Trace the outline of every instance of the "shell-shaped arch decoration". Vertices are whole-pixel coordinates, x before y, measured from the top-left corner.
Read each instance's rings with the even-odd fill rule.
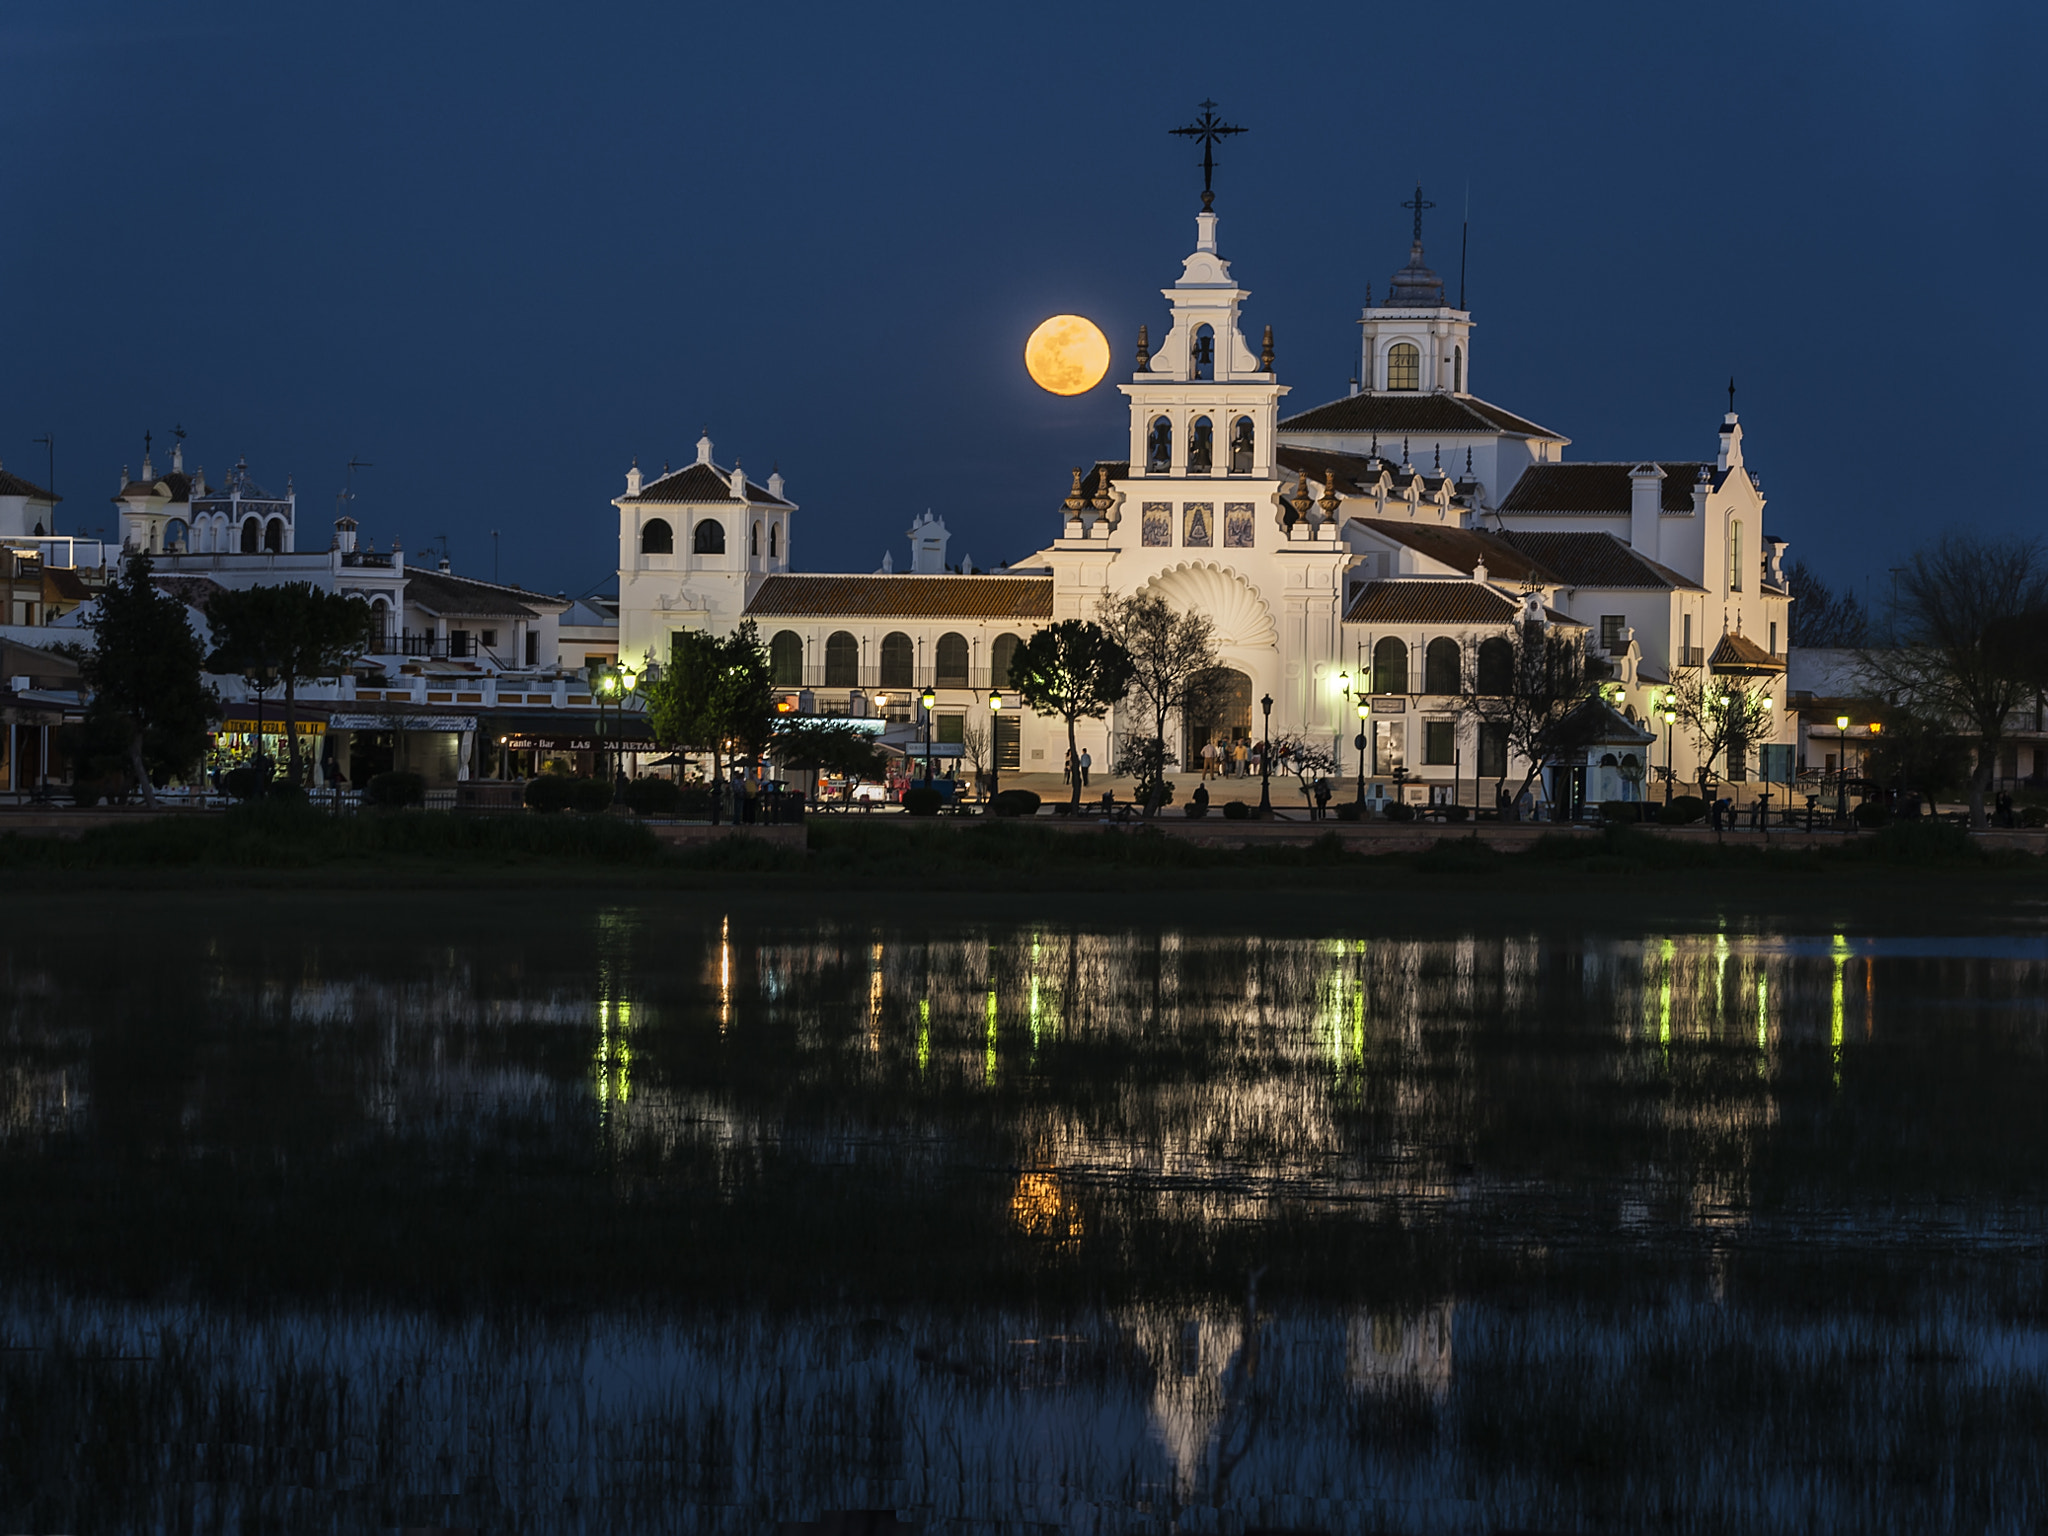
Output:
[[[1139,590],[1142,595],[1161,597],[1177,609],[1202,613],[1211,620],[1217,645],[1256,648],[1273,647],[1277,642],[1277,628],[1269,606],[1252,585],[1236,571],[1212,562],[1184,562],[1157,573]]]

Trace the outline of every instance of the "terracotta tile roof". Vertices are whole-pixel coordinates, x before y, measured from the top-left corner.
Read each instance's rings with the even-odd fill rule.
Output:
[[[645,484],[638,498],[624,498],[656,502],[681,503],[737,502],[730,489],[730,472],[721,472],[713,465],[694,463]],[[791,505],[749,480],[746,484],[748,502],[774,506]]]
[[[1780,672],[1785,670],[1785,660],[1768,652],[1746,637],[1731,632],[1725,634],[1708,659],[1708,665],[1711,670],[1723,672]]]
[[[90,600],[92,595],[75,569],[45,567],[42,574],[43,600],[47,602],[83,603]]]
[[[1564,442],[1570,439],[1475,397],[1430,393],[1362,393],[1335,400],[1279,422],[1279,431],[1310,431],[1377,432],[1382,438],[1425,437],[1433,433],[1529,436]]]
[[[528,605],[537,602],[551,609],[557,600],[447,574],[408,568],[406,575],[405,601],[435,616],[458,617],[537,618],[540,610]]]
[[[0,497],[24,497],[35,500],[54,503],[63,500],[52,492],[9,472],[0,469]]]
[[[1699,583],[1635,551],[1631,545],[1611,533],[1508,529],[1498,537],[1550,570],[1558,585],[1577,588],[1705,591]]]
[[[1520,611],[1520,604],[1486,584],[1452,578],[1399,578],[1366,583],[1353,599],[1342,620],[1349,624],[1394,624],[1503,625],[1511,622]],[[1545,609],[1551,623],[1571,628],[1586,627],[1568,616]]]
[[[854,576],[777,575],[766,578],[746,607],[747,616],[842,618],[955,618],[969,620],[1050,621],[1053,609],[1053,580],[1046,577],[886,575]]]
[[[1490,579],[1515,583],[1533,580],[1539,584],[1558,584],[1555,576],[1528,553],[1499,536],[1482,531],[1389,519],[1361,518],[1354,521],[1371,532],[1412,549],[1422,555],[1469,575],[1483,558]]]
[[[1537,464],[1529,466],[1499,505],[1501,513],[1629,514],[1633,503],[1630,475],[1634,462]],[[1662,462],[1661,509],[1666,512],[1687,513],[1693,511],[1692,488],[1701,466],[1696,462]]]

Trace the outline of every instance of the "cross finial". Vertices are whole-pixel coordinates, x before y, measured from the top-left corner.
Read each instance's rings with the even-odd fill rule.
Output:
[[[1731,415],[1735,409],[1735,378],[1731,375],[1727,388],[1729,404],[1728,408]]]
[[[1434,208],[1436,204],[1423,198],[1421,185],[1418,180],[1413,199],[1400,204],[1403,208],[1413,210],[1413,242],[1419,246],[1422,239],[1422,214],[1424,210]]]
[[[1206,100],[1200,104],[1201,116],[1192,124],[1168,131],[1172,134],[1192,138],[1203,146],[1202,166],[1204,173],[1203,210],[1207,212],[1213,209],[1213,171],[1215,166],[1213,148],[1219,139],[1247,131],[1242,127],[1225,123],[1215,116],[1216,102]]]

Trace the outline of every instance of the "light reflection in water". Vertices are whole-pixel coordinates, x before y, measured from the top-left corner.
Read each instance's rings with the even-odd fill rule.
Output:
[[[738,1531],[835,1507],[915,1506],[974,1531],[1031,1519],[1065,1530],[1659,1525],[1676,1508],[1696,1525],[1743,1530],[2021,1528],[2048,1502],[2048,1474],[2026,1434],[2048,1400],[2048,1345],[2026,1308],[2040,1291],[2041,1200],[1990,1177],[1928,1107],[1988,1090],[1962,1070],[2034,1082],[2048,1007],[2048,948],[1955,954],[1932,942],[1707,934],[1325,938],[1128,928],[648,923],[626,910],[604,913],[584,961],[521,970],[443,943],[412,968],[314,955],[272,972],[213,947],[199,958],[209,1019],[263,1024],[341,1106],[305,1163],[403,1144],[430,1165],[498,1135],[540,1161],[600,1149],[635,1169],[637,1193],[745,1207],[765,1159],[883,1186],[960,1247],[993,1240],[984,1286],[1083,1272],[1096,1299],[1038,1313],[973,1298],[934,1308],[582,1314],[569,1324],[431,1320],[394,1308],[271,1315],[19,1301],[0,1314],[0,1350],[152,1354],[189,1408],[332,1392],[315,1432],[263,1418],[172,1426],[165,1447],[285,1439],[328,1446],[332,1485],[502,1489],[496,1512],[436,1507],[437,1523],[557,1531],[565,1507],[635,1509],[635,1529]],[[101,1135],[131,1082],[64,971],[6,975],[0,1143],[22,1158]],[[195,1050],[148,1155],[246,1154],[227,1049]],[[1881,1183],[1869,1152],[1907,1145],[1940,1163],[1925,1187]],[[859,1287],[858,1260],[820,1243],[818,1294]],[[1826,1259],[1876,1297],[1783,1277]],[[1864,1035],[1846,1040],[1851,984],[1863,987]],[[53,1378],[40,1402],[100,1402]],[[396,1440],[360,1415],[395,1402]],[[1993,1271],[2007,1284],[1996,1304],[1972,1288]]]

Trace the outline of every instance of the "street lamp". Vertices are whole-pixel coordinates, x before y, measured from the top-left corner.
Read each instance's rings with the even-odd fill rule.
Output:
[[[620,700],[619,731],[615,733],[614,752],[614,778],[623,778],[621,742],[623,735],[623,712],[626,698],[622,696]],[[621,680],[624,696],[629,696],[637,686],[638,674],[629,666],[622,671]]]
[[[1849,778],[1848,731],[1851,727],[1851,719],[1847,715],[1837,716],[1838,744],[1838,814],[1846,820],[1849,816],[1847,801],[1847,786]],[[1854,831],[1854,824],[1852,820],[1849,827]]]
[[[1357,803],[1363,806],[1367,760],[1367,735],[1370,711],[1369,701],[1361,697],[1356,706],[1359,729],[1353,744],[1358,755],[1357,786]]]
[[[1333,771],[1341,780],[1341,726],[1333,732]],[[1351,680],[1347,669],[1339,673],[1339,684],[1345,700],[1346,712],[1349,711],[1352,689]]]
[[[1000,793],[1000,732],[998,728],[999,717],[1003,704],[1001,693],[993,688],[989,695],[988,704],[992,713],[991,720],[990,761],[991,766],[990,797],[991,811],[995,797]]]
[[[1667,729],[1666,806],[1670,806],[1672,799],[1672,787],[1675,781],[1674,738],[1674,729],[1677,718],[1677,712],[1667,707],[1663,714]],[[1667,697],[1666,702],[1667,706],[1671,700]]]
[[[925,769],[924,782],[927,789],[931,787],[932,773],[932,713],[936,700],[935,691],[930,687],[925,687],[920,696],[920,702],[924,712],[925,758]]]
[[[1260,700],[1264,719],[1264,739],[1261,755],[1261,799],[1259,809],[1262,818],[1271,817],[1270,794],[1270,716],[1274,701],[1268,693]]]

